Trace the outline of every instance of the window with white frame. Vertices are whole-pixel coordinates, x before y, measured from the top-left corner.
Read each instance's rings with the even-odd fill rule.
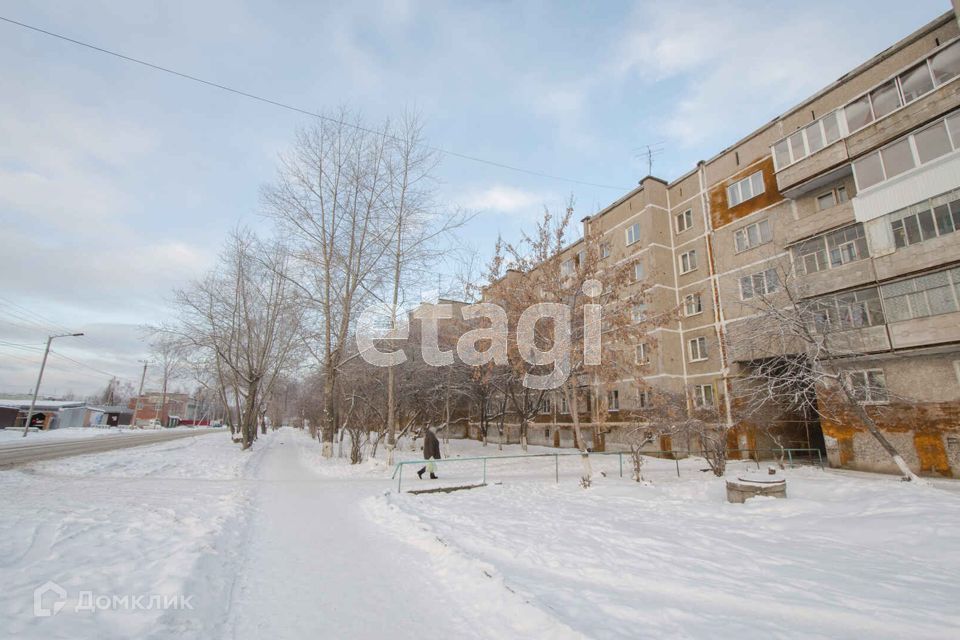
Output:
[[[896,247],[900,248],[919,243],[960,230],[960,190],[932,198],[890,215],[891,229]]]
[[[675,224],[676,232],[680,233],[688,229],[692,226],[692,209],[688,209],[680,213],[675,216]]]
[[[735,250],[739,253],[771,241],[772,237],[771,226],[769,220],[765,219],[737,230],[734,234],[735,246]]]
[[[732,184],[727,187],[728,206],[732,207],[764,193],[764,185],[762,171],[757,171],[751,175]]]
[[[634,223],[627,228],[625,232],[626,236],[626,243],[628,246],[633,244],[639,241],[640,237],[640,223]]]
[[[620,407],[619,404],[619,391],[616,389],[612,389],[607,392],[607,411],[618,411]]]
[[[853,163],[854,173],[858,190],[863,190],[890,179],[956,150],[960,150],[960,112],[955,112],[921,130],[911,134],[859,159]]]
[[[695,407],[700,408],[713,408],[715,403],[714,392],[714,388],[712,384],[695,384],[693,387],[693,402]]]
[[[637,282],[643,281],[645,278],[645,270],[644,265],[640,262],[636,262],[634,265],[634,281]]]
[[[739,280],[741,299],[746,300],[759,296],[770,294],[779,290],[780,286],[779,278],[775,268],[771,268],[751,275],[741,277]]]
[[[569,409],[567,401],[566,393],[561,393],[559,401],[559,414],[569,414]]]
[[[792,248],[794,267],[799,275],[810,274],[830,268],[834,268],[869,257],[869,253],[862,223],[858,223],[813,238],[800,243]]]
[[[684,299],[684,313],[686,317],[694,316],[703,312],[701,294],[699,293],[687,294]]]
[[[960,268],[953,268],[910,278],[882,285],[881,292],[887,322],[895,322],[955,312],[960,310]]]
[[[640,343],[635,346],[635,364],[647,364],[649,361],[647,353],[647,347],[646,343]]]
[[[706,360],[708,358],[706,337],[703,336],[688,340],[688,360],[691,362]]]
[[[929,93],[960,75],[960,40],[956,40],[852,101],[843,108],[825,115],[820,119],[774,144],[772,150],[777,171],[866,126]]]
[[[817,196],[816,201],[818,211],[826,210],[848,201],[846,189],[843,185],[837,188]]]
[[[846,375],[847,384],[854,399],[865,404],[887,403],[889,399],[883,369],[869,369],[865,370],[848,371]]]
[[[888,115],[902,106],[911,102],[941,86],[960,74],[960,41],[956,41],[941,50],[854,100],[843,108],[848,132],[852,133]]]
[[[812,154],[840,139],[844,134],[841,128],[841,122],[838,116],[838,111],[833,111],[778,142],[773,147],[773,153],[776,169],[779,170]]]
[[[611,244],[608,242],[603,242],[600,246],[600,255],[601,259],[608,258],[611,254]]]
[[[839,331],[884,325],[884,315],[879,292],[876,286],[865,289],[822,297],[810,303],[814,329],[821,333],[827,333],[831,331]]]
[[[697,269],[698,264],[697,261],[697,255],[696,250],[691,250],[680,254],[679,259],[680,274],[685,274]]]
[[[572,275],[575,271],[575,262],[573,258],[565,260],[561,263],[561,276],[566,277]]]

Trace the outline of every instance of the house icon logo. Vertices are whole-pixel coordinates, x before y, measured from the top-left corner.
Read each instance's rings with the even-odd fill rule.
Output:
[[[34,616],[39,617],[49,617],[57,614],[64,607],[67,596],[66,590],[56,583],[49,581],[34,590]],[[44,604],[45,598],[50,606]]]

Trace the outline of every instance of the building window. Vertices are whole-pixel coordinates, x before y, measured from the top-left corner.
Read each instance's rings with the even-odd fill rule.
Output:
[[[562,393],[560,396],[559,407],[560,405],[559,412],[561,414],[569,414],[569,410],[566,395]]]
[[[741,300],[747,300],[759,296],[770,294],[779,290],[780,285],[778,275],[775,268],[771,268],[748,276],[741,277],[739,281]]]
[[[826,210],[848,201],[846,190],[844,186],[842,186],[823,194],[819,195],[816,199],[818,211]]]
[[[642,303],[633,306],[631,310],[631,319],[634,324],[639,323],[645,320],[646,316],[646,304]]]
[[[649,362],[647,354],[647,349],[645,343],[641,343],[636,345],[635,350],[635,364],[641,365],[642,364],[646,364]]]
[[[695,407],[700,408],[712,408],[714,405],[714,389],[712,384],[697,384],[693,386],[693,402]]]
[[[849,134],[886,116],[949,81],[960,74],[960,41],[957,41],[915,66],[876,87],[871,91],[848,104],[843,110]]]
[[[728,206],[732,207],[752,198],[764,193],[764,185],[762,171],[759,171],[751,175],[728,186],[727,188]]]
[[[561,263],[561,276],[565,277],[569,276],[573,274],[575,270],[575,262],[573,258],[565,260]]]
[[[641,262],[637,262],[634,266],[634,281],[637,282],[643,281],[645,278],[645,270],[644,266]]]
[[[639,241],[640,237],[640,227],[639,223],[635,223],[626,229],[626,243],[628,246],[633,244]]]
[[[736,252],[742,252],[768,242],[772,239],[771,227],[769,221],[765,219],[747,226],[738,230],[734,234]]]
[[[611,244],[608,242],[603,242],[600,246],[600,255],[601,259],[607,259],[611,254]]]
[[[708,358],[706,338],[702,336],[688,341],[688,360],[691,362],[706,360]]]
[[[619,406],[619,391],[615,389],[607,391],[607,407],[608,411],[618,411],[620,407]]]
[[[888,402],[888,394],[883,369],[870,369],[847,372],[847,382],[854,399],[865,404],[884,403]]]
[[[894,322],[954,312],[960,310],[960,267],[949,270],[936,272],[887,284],[880,286],[887,322]]]
[[[683,212],[675,216],[676,233],[680,233],[688,229],[692,226],[692,209],[688,209]]]
[[[773,146],[773,154],[777,171],[812,154],[840,139],[843,135],[840,126],[837,111],[832,111],[824,116],[780,141]]]
[[[853,163],[855,179],[859,190],[868,188],[956,150],[960,149],[960,112],[955,112],[944,119],[940,120],[925,128],[861,158]]]
[[[552,402],[550,397],[546,395],[542,397],[539,410],[539,413],[544,414],[552,414]]]
[[[811,308],[814,326],[817,331],[823,333],[875,326],[884,325],[884,316],[879,293],[876,287],[834,295],[818,299],[812,303]]]
[[[929,59],[930,67],[933,75],[934,83],[939,86],[949,81],[960,74],[960,41],[957,41],[937,53]]]
[[[701,294],[699,293],[685,295],[684,301],[684,312],[686,317],[694,316],[703,312]]]
[[[803,242],[792,248],[794,266],[798,274],[802,275],[814,273],[828,268],[832,268],[869,257],[868,249],[863,229],[862,223],[855,224]]]
[[[960,227],[960,192],[953,192],[924,202],[906,209],[911,213],[905,215],[903,210],[892,215],[891,228],[896,248],[901,248],[952,233]]]
[[[642,390],[638,391],[637,402],[637,409],[647,409],[652,407],[652,401],[651,392],[648,390]]]
[[[697,257],[696,250],[692,250],[687,252],[682,253],[679,257],[680,270],[681,274],[685,274],[697,269]]]

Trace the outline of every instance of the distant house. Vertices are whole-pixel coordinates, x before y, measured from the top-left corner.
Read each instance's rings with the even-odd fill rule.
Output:
[[[86,411],[85,403],[81,401],[36,400],[31,426],[43,430],[84,426]],[[0,401],[0,419],[0,426],[5,428],[22,427],[30,407],[30,399],[18,400],[1,399]]]
[[[84,422],[84,426],[97,427],[104,427],[129,426],[133,415],[133,411],[127,407],[122,405],[107,405],[105,406],[90,406],[86,407],[86,414]]]
[[[132,398],[128,404],[128,410],[136,413],[136,425],[143,425],[156,420],[163,426],[176,426],[180,420],[180,416],[185,415],[187,406],[190,401],[190,395],[182,393],[167,393],[165,397],[161,392],[148,392],[138,398]]]

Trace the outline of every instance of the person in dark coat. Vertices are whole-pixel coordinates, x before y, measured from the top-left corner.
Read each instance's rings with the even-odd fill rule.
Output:
[[[435,474],[436,468],[436,463],[432,460],[441,458],[439,442],[433,431],[429,428],[427,428],[424,435],[423,453],[424,457],[427,461],[426,465],[418,471],[418,475],[422,480],[424,472],[429,471],[431,479],[438,479]]]

